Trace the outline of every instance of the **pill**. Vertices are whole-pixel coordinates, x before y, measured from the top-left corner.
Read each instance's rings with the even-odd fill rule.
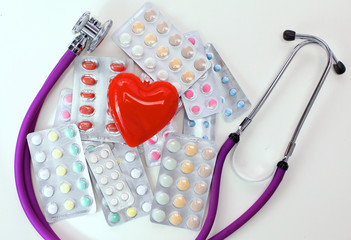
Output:
[[[95,85],[96,81],[96,79],[91,75],[83,75],[81,78],[81,82],[86,85],[90,86]]]
[[[133,207],[131,207],[127,209],[126,213],[128,216],[132,218],[136,216],[137,212],[135,208]]]
[[[162,210],[158,209],[154,209],[152,212],[151,216],[153,217],[151,218],[157,222],[161,222],[164,221],[164,220],[166,216],[165,212]]]
[[[191,208],[193,211],[198,212],[202,210],[203,208],[203,203],[201,199],[194,199],[191,203]]]
[[[103,150],[100,152],[100,156],[103,158],[107,158],[109,155],[109,151],[107,150]]]
[[[240,100],[240,101],[237,102],[237,106],[240,108],[243,108],[244,106],[244,102]]]
[[[51,131],[48,133],[48,139],[52,142],[53,142],[57,141],[58,137],[58,136],[57,132]]]
[[[105,126],[105,127],[108,132],[114,133],[118,132],[118,129],[116,125],[114,124],[116,123],[110,123]]]
[[[191,37],[187,39],[190,41],[194,46],[196,41],[194,38]]]
[[[205,193],[207,190],[207,184],[203,182],[199,182],[195,184],[195,186],[194,191],[198,194],[200,195]]]
[[[177,188],[182,191],[186,191],[190,186],[190,182],[189,181],[187,178],[182,178],[178,181],[177,186]]]
[[[71,138],[73,138],[75,136],[75,132],[72,128],[68,128],[64,130],[66,131],[64,132],[66,137]]]
[[[212,90],[212,88],[210,84],[206,84],[202,85],[201,89],[203,93],[210,93]]]
[[[71,113],[70,115],[70,111],[66,110],[64,110],[61,114],[62,119],[66,121],[70,119]]]
[[[154,136],[149,139],[148,138],[148,143],[153,145],[154,144],[156,143],[158,139],[157,135],[154,135]]]
[[[46,154],[42,151],[38,151],[37,153],[36,151],[34,158],[36,162],[41,163],[45,161],[46,159]]]
[[[59,149],[54,149],[52,152],[52,157],[56,159],[60,159],[62,156],[63,155],[61,150]]]
[[[83,121],[78,123],[78,128],[83,131],[86,131],[91,129],[93,125],[90,121]]]
[[[68,200],[64,202],[64,208],[67,210],[72,210],[74,207],[74,202],[72,200]]]
[[[154,150],[150,152],[152,153],[150,154],[152,159],[155,160],[156,160],[160,159],[161,155],[159,151],[158,150]]]
[[[183,208],[186,204],[186,200],[184,196],[182,195],[178,195],[174,198],[173,203],[173,205],[178,208]]]
[[[216,99],[210,99],[208,102],[207,106],[209,107],[207,108],[214,109],[217,107],[218,103]]]
[[[31,137],[31,142],[32,144],[37,146],[41,144],[42,140],[42,138],[39,134],[35,134],[35,135]]]
[[[194,56],[194,52],[193,47],[189,46],[186,46],[182,48],[181,53],[184,58],[189,59],[193,57]]]
[[[202,58],[198,58],[200,59],[195,60],[194,65],[195,69],[199,71],[204,71],[206,68],[206,61]]]
[[[192,229],[194,229],[198,227],[200,223],[199,218],[195,216],[192,216],[188,218],[187,222],[187,226]]]
[[[145,195],[145,194],[147,191],[147,187],[144,185],[141,185],[137,186],[136,190],[137,194],[141,196]]]
[[[166,140],[168,136],[169,133],[174,131],[166,130],[163,134],[164,139]]]
[[[232,109],[227,108],[226,110],[225,108],[224,114],[229,117],[230,116],[232,115]]]
[[[144,24],[142,22],[138,21],[137,21],[133,23],[132,28],[133,32],[137,34],[140,34],[144,32]]]
[[[147,33],[144,39],[144,43],[148,46],[154,46],[156,44],[157,40],[157,39],[156,35],[152,33],[148,33],[148,35]]]
[[[227,84],[229,81],[228,77],[222,77],[221,81],[222,81],[223,84]]]
[[[84,105],[79,108],[79,112],[83,115],[91,115],[93,114],[95,110],[94,107],[88,105]]]
[[[142,173],[143,172],[139,169],[137,168],[133,168],[135,169],[132,169],[130,173],[131,177],[135,179],[140,178],[140,177]]]
[[[182,221],[182,217],[178,212],[174,212],[170,217],[169,219],[170,223],[176,226],[180,224]]]
[[[182,39],[181,35],[177,34],[172,34],[169,38],[169,43],[173,46],[179,46],[181,44],[182,40]]]
[[[111,178],[114,180],[118,179],[119,175],[118,172],[115,171],[111,173]]]
[[[100,182],[102,185],[106,185],[108,182],[108,178],[104,176],[100,178]]]
[[[125,158],[127,162],[132,162],[136,159],[136,155],[135,152],[128,151],[125,155]]]
[[[160,185],[167,188],[171,186],[173,183],[173,178],[171,176],[167,175],[161,175],[159,179]]]
[[[151,57],[149,57],[145,59],[144,62],[144,66],[149,70],[154,70],[156,66],[157,62],[156,62],[155,58]]]
[[[182,63],[180,59],[178,58],[174,58],[170,60],[169,65],[170,69],[174,71],[175,71],[179,70],[182,66]]]
[[[209,127],[210,123],[208,121],[204,121],[203,124],[204,127],[207,128]]]
[[[97,163],[99,159],[98,160],[98,156],[94,155],[93,155],[91,156],[90,156],[89,160],[91,161],[89,162],[96,163]]]
[[[206,147],[208,148],[203,149],[202,153],[202,157],[206,160],[212,160],[210,159],[214,158],[215,154],[216,154],[214,149],[210,147]]]
[[[131,35],[127,33],[122,33],[120,36],[119,40],[122,46],[129,46],[130,43],[132,39]]]
[[[63,193],[68,193],[70,190],[70,185],[66,183],[64,183],[60,185],[60,191]]]
[[[210,166],[206,165],[201,165],[199,169],[198,168],[198,173],[201,177],[205,178],[209,176],[211,174],[211,170]]]
[[[83,179],[81,179],[77,181],[77,188],[81,190],[86,189],[87,185],[87,182]]]
[[[169,151],[174,153],[180,150],[181,146],[180,142],[174,139],[169,140],[166,145],[166,146]]]
[[[145,212],[150,212],[152,208],[152,203],[150,202],[144,202],[142,205],[142,210]]]
[[[127,193],[123,193],[122,195],[121,193],[121,198],[123,201],[127,201],[129,198],[129,194]]]
[[[53,196],[54,192],[54,190],[53,186],[49,186],[47,185],[45,186],[44,186],[42,190],[42,194],[46,197],[50,197]]]
[[[192,172],[194,168],[193,162],[192,164],[190,161],[184,161],[186,162],[182,163],[181,168],[182,172],[187,174]]]
[[[79,149],[78,146],[74,145],[70,145],[69,148],[69,150],[70,154],[75,156],[76,155],[79,153]]]
[[[77,173],[81,172],[83,168],[82,163],[78,162],[76,162],[72,164],[72,167],[73,171]]]
[[[132,49],[132,55],[136,58],[141,58],[143,56],[144,52],[143,47],[140,45],[135,45]]]
[[[194,144],[191,143],[189,144],[185,147],[185,151],[186,155],[190,156],[194,156],[197,152],[197,146]]]
[[[194,127],[196,124],[197,123],[193,120],[189,120],[188,124],[190,127]]]
[[[124,183],[122,182],[118,182],[116,185],[116,189],[120,191],[124,188]]]
[[[167,80],[169,75],[168,76],[168,72],[164,70],[160,70],[157,74],[157,78],[160,80],[165,81]]]
[[[57,213],[58,209],[58,207],[56,203],[49,203],[47,206],[47,210],[49,214],[53,214],[52,215]]]
[[[87,196],[85,196],[80,199],[80,203],[83,207],[87,207],[90,206],[91,202],[90,198]]]
[[[155,198],[157,203],[161,205],[166,205],[169,201],[169,196],[168,194],[163,192],[158,192],[160,193],[157,193]]]
[[[118,223],[120,220],[120,215],[117,213],[115,213],[111,212],[109,218],[109,220],[113,223]]]
[[[215,72],[217,72],[221,70],[221,66],[219,65],[215,65],[213,68]]]
[[[194,96],[194,91],[192,90],[187,90],[187,92],[186,90],[184,94],[187,99],[192,99]]]
[[[106,164],[106,168],[111,169],[112,169],[114,165],[113,161],[107,161]]]
[[[103,167],[102,166],[98,166],[95,168],[95,172],[98,174],[101,174],[103,171]]]
[[[118,203],[118,199],[114,198],[110,200],[110,204],[114,206],[116,206]]]
[[[125,63],[123,62],[115,62],[110,64],[110,69],[115,72],[121,72],[125,70]]]
[[[201,109],[200,106],[196,105],[195,105],[191,107],[191,112],[195,114],[199,114]]]
[[[150,10],[145,11],[144,15],[144,19],[149,22],[151,22],[155,20],[157,16],[157,13],[152,9],[148,9]]]
[[[169,51],[168,47],[161,45],[163,46],[159,46],[156,51],[158,57],[163,58],[161,59],[165,58],[169,55]]]
[[[62,176],[66,175],[66,171],[67,172],[65,167],[61,166],[60,166],[56,168],[56,173],[58,176]]]
[[[193,81],[194,79],[194,74],[193,72],[188,70],[188,71],[183,72],[182,75],[182,81],[186,83],[189,83]]]
[[[170,157],[168,157],[164,159],[163,162],[163,166],[168,170],[174,170],[177,166],[177,161],[174,159]]]
[[[156,27],[157,31],[161,34],[163,34],[167,33],[169,29],[168,24],[164,21],[160,21],[162,22],[157,23]]]
[[[110,187],[109,187],[105,189],[105,194],[109,196],[113,194],[113,189]]]
[[[231,96],[235,96],[237,91],[235,89],[231,89],[230,88],[229,93]]]
[[[84,69],[89,70],[95,70],[97,66],[97,63],[93,61],[83,61],[82,64],[81,64]]]
[[[91,90],[82,90],[81,94],[80,92],[80,97],[84,99],[85,100],[91,100],[95,99],[95,93]]]

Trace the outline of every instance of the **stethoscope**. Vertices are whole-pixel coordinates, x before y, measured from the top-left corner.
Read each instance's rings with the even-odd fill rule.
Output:
[[[27,134],[34,131],[38,116],[46,97],[56,82],[74,59],[77,56],[85,49],[88,53],[94,51],[107,34],[113,22],[109,20],[101,26],[100,22],[94,18],[90,17],[90,13],[86,11],[74,26],[73,31],[77,36],[72,42],[67,50],[50,74],[29,108],[22,123],[18,136],[15,153],[15,178],[18,195],[22,206],[30,222],[40,235],[45,239],[59,239],[45,219],[37,202],[32,184],[30,166],[30,156],[26,138]],[[202,229],[197,238],[198,239],[205,239],[208,235],[212,227],[215,217],[217,209],[220,185],[220,179],[224,161],[228,153],[239,141],[241,134],[250,123],[268,97],[283,73],[299,49],[308,44],[315,43],[321,46],[327,51],[329,59],[327,66],[301,118],[282,160],[278,163],[276,171],[270,184],[260,198],[239,218],[223,230],[210,239],[223,239],[238,229],[260,210],[273,194],[279,185],[288,167],[288,160],[294,150],[296,139],[317,95],[321,88],[331,67],[333,61],[336,73],[341,74],[345,72],[345,67],[335,56],[326,43],[322,40],[316,37],[308,35],[296,34],[292,31],[286,31],[284,34],[284,40],[294,40],[295,38],[306,39],[295,47],[271,85],[263,97],[250,114],[240,125],[236,133],[231,133],[219,151],[211,185],[210,200],[209,208],[206,220]]]

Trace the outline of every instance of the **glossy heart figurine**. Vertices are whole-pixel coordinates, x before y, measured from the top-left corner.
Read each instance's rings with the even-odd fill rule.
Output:
[[[142,82],[136,75],[128,73],[119,73],[111,82],[108,89],[108,103],[111,115],[119,131],[126,142],[131,147],[135,147],[146,141],[157,133],[170,122],[176,111],[178,104],[178,93],[175,87],[170,83],[162,81],[158,81],[151,84],[148,82]]]

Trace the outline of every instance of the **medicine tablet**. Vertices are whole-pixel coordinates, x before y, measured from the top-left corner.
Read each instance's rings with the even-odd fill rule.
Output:
[[[111,174],[111,178],[114,180],[118,179],[119,175],[118,172],[114,171],[116,172],[112,172]]]
[[[152,33],[148,33],[148,35],[147,33],[144,39],[144,43],[148,46],[150,46],[150,47],[155,45],[157,41],[157,39],[156,35]]]
[[[174,34],[170,36],[169,39],[169,43],[173,46],[178,46],[182,43],[182,39],[181,35],[177,34]]]
[[[72,164],[72,170],[77,173],[81,172],[83,170],[83,166],[82,163],[78,162],[76,162]]]
[[[131,162],[135,160],[136,156],[137,155],[133,152],[130,151],[126,153],[125,158],[127,162]]]
[[[157,13],[152,9],[148,9],[150,10],[145,11],[144,15],[144,19],[149,22],[151,22],[155,20],[157,16]]]
[[[190,186],[190,183],[188,179],[186,178],[181,178],[177,183],[177,188],[182,191],[186,191]]]
[[[168,24],[164,21],[160,21],[162,22],[159,22],[156,26],[157,31],[161,34],[163,34],[167,33],[169,29]]]
[[[165,212],[159,209],[154,209],[152,212],[151,216],[156,222],[160,222],[164,221],[164,220],[166,216]]]
[[[168,76],[169,76],[168,72],[164,70],[160,70],[157,74],[157,77],[159,80],[166,81],[168,80]]]
[[[184,58],[189,59],[193,57],[194,55],[194,51],[192,47],[190,46],[186,46],[182,48],[181,53]]]
[[[114,198],[110,200],[110,204],[114,206],[116,206],[118,203],[118,199]],[[108,206],[107,202],[106,205]]]
[[[192,229],[194,229],[198,227],[200,223],[199,218],[195,216],[192,216],[188,218],[187,222],[187,226]]]
[[[173,203],[173,205],[177,208],[181,208],[185,207],[186,203],[186,200],[184,196],[182,195],[178,195],[174,198]]]
[[[171,186],[173,183],[173,178],[171,176],[167,175],[163,175],[159,177],[159,181],[161,186],[166,187],[166,188]]]
[[[60,166],[56,168],[56,173],[58,176],[62,176],[66,175],[66,168],[62,166]]]
[[[77,184],[77,188],[81,190],[88,188],[87,187],[87,182],[83,179],[79,179],[81,180],[78,180]]]
[[[149,139],[148,138],[148,143],[152,144],[152,145],[156,143],[158,139],[157,135],[154,135],[154,136]]]
[[[95,173],[100,174],[103,172],[103,167],[101,166],[97,166],[95,169]]]
[[[202,200],[198,199],[194,199],[191,203],[191,209],[196,212],[198,212],[202,210],[203,208],[203,204]]]
[[[39,163],[41,163],[45,161],[46,159],[46,155],[43,151],[40,151],[36,152],[35,156],[35,160]]]
[[[110,215],[109,220],[113,223],[118,223],[120,220],[120,215],[117,213],[113,213],[113,211]]]
[[[95,70],[97,67],[97,65],[95,61],[87,60],[85,61],[83,61],[81,65],[82,65],[82,67],[86,70]]]
[[[95,163],[99,162],[98,161],[98,157],[96,155],[92,155],[90,158],[90,162]]]
[[[144,50],[142,46],[140,45],[135,45],[132,49],[132,55],[136,58],[141,58],[143,56],[144,52]]]
[[[52,131],[48,133],[48,139],[53,142],[56,141],[57,141],[58,137],[58,134],[56,132]]]
[[[32,144],[36,146],[40,145],[42,141],[42,137],[38,134],[37,134],[33,136],[32,135],[31,142]]]
[[[159,203],[161,205],[166,205],[169,201],[170,199],[168,194],[163,192],[160,192],[156,194],[155,198],[158,204]]]
[[[176,212],[172,214],[169,219],[170,223],[176,226],[180,224],[182,221],[182,215],[181,217],[180,213]]]
[[[162,59],[166,58],[166,56],[167,58],[169,54],[169,50],[168,47],[161,45],[163,46],[160,46],[158,47],[156,52],[158,57]]]
[[[108,178],[104,176],[100,178],[100,183],[104,185],[106,185],[108,182]]]
[[[62,156],[63,155],[61,150],[59,149],[54,149],[52,152],[52,157],[56,159],[60,159]]]
[[[186,162],[182,163],[181,168],[182,172],[188,174],[192,172],[194,168],[193,162],[192,164],[190,161],[184,161]]]
[[[201,177],[205,178],[209,176],[211,173],[211,169],[209,165],[202,164],[204,165],[201,165],[198,171],[198,173]]]
[[[133,179],[137,179],[140,178],[140,177],[142,173],[143,172],[139,169],[136,168],[132,169],[130,174]]]
[[[103,158],[107,158],[109,155],[109,151],[105,150],[103,150],[100,152],[100,156]]]
[[[206,68],[206,61],[202,58],[198,58],[200,59],[195,60],[194,65],[195,69],[199,71],[204,71]]]
[[[111,161],[107,161],[106,164],[105,163],[107,169],[112,169],[114,167],[114,163]]]
[[[182,61],[178,58],[174,58],[170,60],[169,65],[170,69],[174,71],[178,71],[182,66]]]
[[[185,151],[186,155],[190,156],[194,156],[197,152],[197,148],[195,144],[189,144],[185,147]]]
[[[150,57],[148,59],[147,57],[144,61],[144,65],[149,71],[150,69],[150,71],[155,69],[157,63],[155,59],[156,58]]]
[[[73,138],[75,135],[75,131],[71,128],[67,128],[65,131],[65,136],[69,138]]]
[[[133,207],[129,207],[131,208],[128,208],[126,212],[128,216],[132,218],[136,216],[137,212],[137,210]]]
[[[56,203],[49,203],[47,206],[47,210],[49,214],[53,214],[52,215],[57,213],[58,209],[58,207]]]
[[[86,196],[82,197],[80,200],[80,204],[84,207],[86,207],[90,206],[91,202],[90,198]]]
[[[69,200],[65,201],[64,205],[65,209],[70,210],[72,210],[73,209],[75,204],[74,203],[72,200]]]
[[[194,76],[195,76],[193,72],[188,70],[188,71],[183,72],[182,77],[183,82],[185,83],[189,83],[193,81],[194,80]]]
[[[45,168],[41,169],[40,169],[38,173],[39,178],[43,180],[45,180],[49,179],[50,175],[50,173],[49,169]]]
[[[172,139],[173,140],[168,141],[166,146],[169,151],[174,153],[179,151],[181,147],[180,143],[176,140]]]
[[[206,191],[207,193],[207,184],[203,182],[199,182],[195,184],[195,186],[194,191],[198,194],[200,195],[205,193]]]
[[[43,187],[42,192],[42,193],[44,196],[49,198],[49,197],[53,196],[54,192],[54,190],[53,186],[47,186],[47,185]]]
[[[214,158],[215,154],[215,153],[214,149],[209,147],[210,148],[205,148],[202,152],[202,157],[206,160],[210,160]]]
[[[122,182],[118,182],[116,185],[116,189],[120,191],[124,188],[124,183]]]
[[[139,185],[136,189],[137,194],[141,196],[144,195],[146,194],[144,193],[146,193],[148,188],[144,185]]]
[[[121,199],[124,201],[128,200],[129,198],[129,194],[127,193],[122,193],[121,195]]]
[[[151,154],[151,158],[154,160],[159,160],[161,156],[161,154],[158,150],[154,150],[149,154]]]
[[[70,154],[74,156],[78,154],[79,152],[79,150],[77,146],[75,145],[71,145],[70,144],[69,149]]]
[[[152,208],[152,206],[151,202],[146,202],[142,204],[142,210],[145,212],[150,212]]]
[[[70,190],[70,185],[66,183],[64,183],[60,185],[60,191],[63,193],[68,193]]]
[[[168,157],[164,159],[163,162],[163,166],[168,170],[174,170],[177,166],[177,161],[174,159],[170,157]]]
[[[111,187],[109,187],[105,189],[105,194],[109,196],[113,194],[114,191],[113,190]]]
[[[194,93],[195,92],[191,90],[187,90],[184,94],[185,97],[189,99],[193,99],[195,95]]]
[[[191,112],[196,115],[200,113],[201,109],[200,107],[201,106],[195,105],[191,107]]]

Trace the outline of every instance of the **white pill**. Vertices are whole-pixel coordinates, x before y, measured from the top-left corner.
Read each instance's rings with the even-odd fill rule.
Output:
[[[49,169],[45,168],[41,169],[40,169],[38,173],[39,178],[43,180],[47,180],[50,176],[50,172]]]
[[[123,182],[118,182],[116,185],[117,190],[119,190],[119,191],[123,189],[124,187],[124,186]]]
[[[35,134],[37,135],[32,136],[31,140],[32,144],[37,146],[41,144],[42,140],[42,138],[39,134]]]
[[[118,199],[115,198],[110,200],[111,205],[116,206],[118,203]]]
[[[122,33],[120,36],[119,40],[120,40],[121,45],[126,46],[128,46],[130,43],[132,39],[130,34],[126,33]]]
[[[141,196],[145,194],[147,190],[147,187],[144,185],[139,185],[136,189],[137,194]]]
[[[152,207],[152,204],[150,202],[146,202],[142,204],[142,210],[145,212],[150,212]]]
[[[103,167],[99,166],[98,165],[95,169],[95,171],[97,174],[101,174],[103,171]]]
[[[111,161],[107,161],[109,162],[106,162],[106,166],[108,169],[112,169],[114,165],[115,164]]]
[[[103,150],[100,152],[100,156],[103,158],[107,158],[109,155],[109,151],[107,150]]]
[[[111,174],[111,178],[114,180],[118,179],[119,175],[118,172],[114,171],[116,172],[112,172]]]
[[[113,193],[113,189],[110,187],[109,187],[105,189],[105,193],[108,195],[112,195]]]
[[[35,157],[35,160],[39,163],[41,163],[45,161],[46,159],[46,154],[42,151],[40,151],[36,153],[34,159]]]
[[[121,198],[124,202],[125,201],[129,199],[129,194],[128,193],[125,193],[121,194]]]
[[[58,210],[58,207],[56,203],[49,203],[47,206],[47,210],[49,214],[56,214]]]
[[[160,80],[165,81],[168,79],[168,72],[165,70],[160,70],[157,74],[157,78]]]
[[[98,161],[98,157],[95,155],[94,155],[90,157],[90,162],[95,163],[99,162]]]
[[[51,186],[46,185],[48,186],[44,186],[42,190],[42,194],[46,197],[50,197],[52,196],[54,192],[54,188]]]
[[[139,178],[140,177],[142,172],[141,171],[140,169],[135,168],[133,169],[132,169],[131,173],[131,177],[135,179]]]
[[[143,52],[143,47],[141,45],[137,45],[133,47],[132,50],[132,55],[136,58],[141,58],[143,56],[144,50]]]
[[[101,184],[106,185],[108,182],[108,178],[104,176],[104,177],[101,178],[100,181]]]
[[[155,59],[151,57],[149,57],[145,59],[144,62],[144,66],[149,70],[154,70],[156,66],[157,63]]]
[[[133,152],[130,151],[125,154],[125,159],[127,162],[131,162],[135,160],[136,156],[137,155]]]

